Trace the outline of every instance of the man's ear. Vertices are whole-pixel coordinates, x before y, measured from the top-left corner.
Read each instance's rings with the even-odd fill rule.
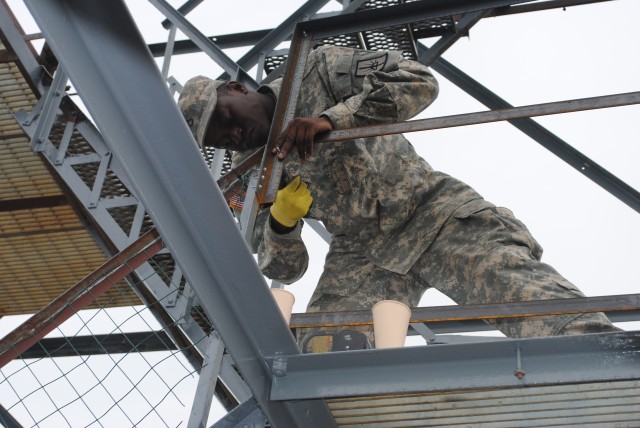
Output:
[[[236,81],[229,81],[228,85],[230,90],[244,94],[248,93],[248,89],[241,83]]]

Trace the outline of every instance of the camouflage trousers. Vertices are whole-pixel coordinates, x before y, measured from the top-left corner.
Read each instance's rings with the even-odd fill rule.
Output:
[[[462,206],[446,221],[435,240],[406,275],[402,275],[374,266],[359,288],[351,295],[313,294],[307,312],[343,311],[348,310],[369,310],[378,301],[387,299],[400,301],[411,307],[416,307],[425,291],[432,287],[446,295],[460,305],[514,302],[583,297],[583,293],[548,264],[541,262],[542,249],[523,224],[508,209],[490,206],[487,202],[478,204],[470,203]],[[497,319],[487,321],[507,336],[515,338],[618,331],[602,313],[588,313],[547,316]],[[347,327],[367,334],[373,345],[373,326]],[[310,330],[298,332],[301,343]],[[323,329],[328,332],[334,332],[340,328]],[[345,254],[346,257],[360,257],[356,254]]]

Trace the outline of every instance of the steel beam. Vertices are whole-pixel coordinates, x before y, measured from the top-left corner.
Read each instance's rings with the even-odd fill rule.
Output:
[[[284,369],[281,376],[274,378],[271,393],[272,400],[285,400],[363,396],[478,389],[518,387],[640,379],[640,332],[624,332],[497,341],[474,343],[299,355],[283,358],[275,356],[266,359],[272,363],[279,358]]]
[[[332,427],[336,423],[323,400],[272,402],[268,396],[271,385],[271,369],[263,360],[264,355],[296,355],[299,350],[269,291],[264,279],[246,246],[224,200],[185,122],[127,9],[122,1],[78,0],[27,0],[27,4],[60,62],[64,67],[112,150],[129,175],[132,185],[181,269],[252,391],[256,400],[273,426]]]
[[[253,399],[250,399],[240,404],[225,416],[216,422],[211,428],[236,428],[240,427],[245,428],[264,428],[266,423],[264,416]]]
[[[210,408],[214,393],[217,379],[219,375],[224,352],[224,345],[215,332],[212,332],[209,337],[209,343],[207,347],[207,353],[202,367],[200,371],[200,375],[193,404],[191,410],[187,428],[202,428],[206,427],[206,423],[209,416]]]
[[[168,351],[173,351],[178,349],[164,330],[154,331],[84,336],[46,338],[42,339],[26,351],[21,354],[20,359],[58,358],[56,357],[125,353]]]
[[[45,70],[37,61],[37,55],[31,44],[25,40],[24,34],[10,8],[5,0],[0,0],[0,40],[6,45],[11,47],[15,54],[20,60],[17,64],[25,76],[29,76],[28,82],[38,98],[44,91],[41,79]]]
[[[6,428],[20,428],[24,427],[8,412],[1,403],[0,406],[0,423]]]

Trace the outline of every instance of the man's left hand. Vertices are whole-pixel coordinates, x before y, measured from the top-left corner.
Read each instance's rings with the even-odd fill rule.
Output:
[[[326,117],[312,118],[294,118],[287,126],[285,130],[278,139],[275,147],[272,153],[277,155],[278,159],[284,159],[295,145],[302,163],[313,154],[313,143],[316,136],[321,133],[330,131],[334,128],[331,123]]]

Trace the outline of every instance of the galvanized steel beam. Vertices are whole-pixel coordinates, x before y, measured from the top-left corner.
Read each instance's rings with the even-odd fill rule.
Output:
[[[21,354],[20,358],[25,359],[55,358],[69,356],[82,356],[107,354],[167,351],[173,351],[178,349],[163,329],[156,331],[149,331],[129,333],[118,333],[99,335],[64,337],[43,338],[30,348]]]
[[[44,88],[41,79],[45,71],[43,67],[37,61],[37,55],[31,44],[25,40],[24,33],[20,27],[14,15],[5,0],[0,0],[0,39],[6,45],[10,46],[14,53],[21,60],[16,64],[26,76],[29,76],[28,83],[31,86],[38,97],[44,92]]]
[[[280,376],[274,376],[271,394],[272,400],[286,400],[364,396],[395,394],[552,385],[591,382],[632,380],[640,378],[640,332],[625,332],[493,341],[489,342],[326,353],[290,356],[285,358],[273,356],[266,359],[272,363],[279,360]]]
[[[63,65],[113,152],[127,171],[137,195],[143,202],[165,242],[196,293],[204,309],[253,392],[255,398],[273,426],[331,427],[336,424],[323,400],[272,402],[268,396],[271,385],[271,368],[264,362],[263,355],[293,355],[299,352],[296,343],[283,319],[253,258],[244,243],[221,193],[215,191],[216,185],[179,110],[123,2],[40,0],[27,0],[28,5],[57,57]],[[210,227],[213,218],[217,227]]]
[[[219,375],[224,352],[224,345],[216,333],[212,332],[209,336],[209,342],[203,364],[201,369],[194,400],[191,410],[187,428],[198,428],[205,427],[209,416],[210,408],[214,393],[217,379]]]

